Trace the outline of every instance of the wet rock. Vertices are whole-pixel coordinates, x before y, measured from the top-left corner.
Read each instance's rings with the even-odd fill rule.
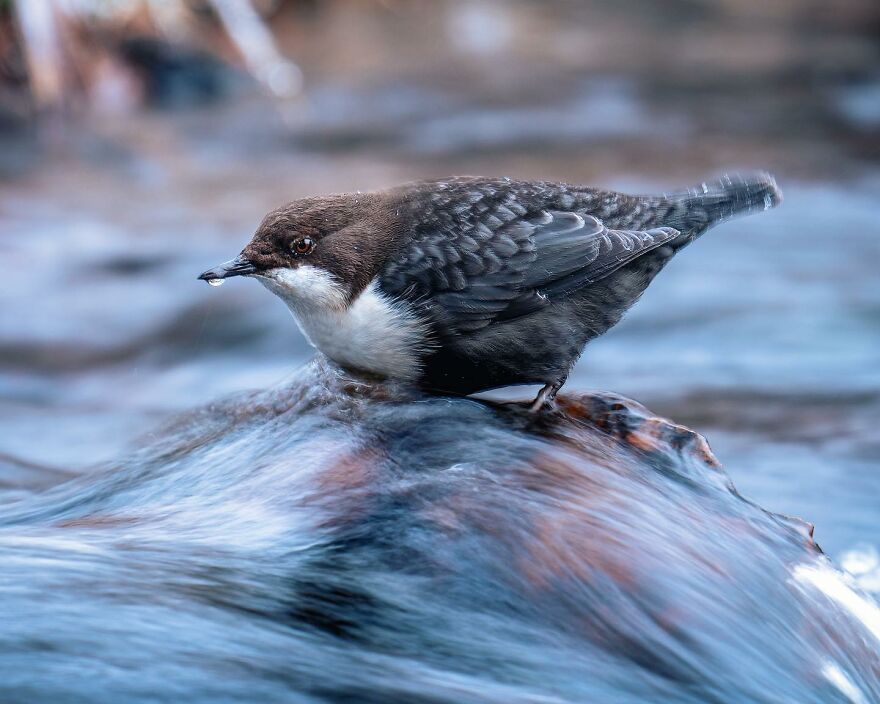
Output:
[[[775,702],[874,701],[880,694],[880,611],[829,564],[801,521],[771,514],[738,495],[701,435],[653,416],[637,403],[609,394],[563,395],[557,408],[533,416],[522,405],[415,396],[399,388],[350,377],[318,361],[287,386],[218,402],[166,426],[126,460],[5,508],[0,526],[0,600],[6,612],[0,632],[0,699],[7,701],[78,699],[101,702],[183,699],[194,701],[555,702]]]

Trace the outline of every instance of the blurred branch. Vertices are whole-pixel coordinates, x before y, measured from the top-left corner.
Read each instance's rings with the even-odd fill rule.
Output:
[[[60,41],[58,32],[57,9],[53,0],[29,0],[16,3],[14,7],[25,54],[32,96],[39,108],[60,103],[63,92],[63,84]]]
[[[106,94],[94,86],[114,75],[119,76],[124,69],[113,68],[134,61],[135,69],[155,69],[181,73],[183,64],[203,64],[196,59],[201,46],[209,45],[211,54],[222,54],[227,39],[251,75],[276,98],[292,98],[300,93],[303,76],[298,66],[283,55],[267,23],[250,0],[202,0],[198,3],[177,0],[17,0],[6,7],[11,10],[27,71],[28,89],[38,110],[61,106],[78,88],[91,97]],[[143,49],[152,46],[152,54],[145,57]],[[150,95],[148,85],[141,93]],[[144,70],[139,75],[143,81]]]
[[[270,30],[251,4],[249,0],[210,0],[228,34],[241,54],[249,70],[256,79],[278,97],[289,98],[299,93],[302,85],[302,75],[298,66],[284,57],[280,52]]]

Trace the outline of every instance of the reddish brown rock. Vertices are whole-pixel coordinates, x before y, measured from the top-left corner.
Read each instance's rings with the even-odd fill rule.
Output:
[[[7,612],[0,635],[0,699],[13,701],[24,691],[34,700],[143,701],[180,696],[190,701],[525,702],[831,702],[856,693],[871,702],[880,696],[877,609],[825,559],[802,522],[769,513],[738,495],[701,435],[653,416],[637,403],[609,394],[564,395],[555,409],[534,416],[519,405],[495,405],[468,399],[426,398],[358,380],[317,363],[287,387],[223,401],[172,424],[126,461],[7,508],[0,532],[0,600]],[[89,677],[73,681],[68,674],[81,666],[87,652]]]

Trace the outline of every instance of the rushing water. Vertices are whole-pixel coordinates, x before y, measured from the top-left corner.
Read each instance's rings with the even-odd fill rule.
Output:
[[[421,3],[421,18],[392,11],[375,25],[357,15],[299,38],[308,102],[285,109],[248,94],[203,110],[89,118],[32,146],[20,135],[0,135],[0,259],[3,263],[0,318],[0,701],[237,700],[432,701],[878,701],[877,612],[871,598],[880,592],[880,309],[876,77],[871,51],[857,32],[823,34],[820,47],[778,17],[759,28],[765,50],[743,58],[741,31],[752,37],[759,27],[702,23],[699,34],[674,13],[622,17],[601,5],[561,4],[537,18],[532,5]],[[267,210],[300,195],[378,187],[420,177],[465,173],[558,179],[646,192],[674,189],[729,170],[774,170],[786,197],[781,208],[718,226],[671,263],[621,325],[590,346],[564,390],[613,389],[705,434],[747,503],[729,490],[726,477],[670,442],[648,458],[585,424],[533,427],[512,413],[469,401],[371,399],[331,374],[306,366],[312,354],[283,305],[250,280],[211,289],[194,276],[237,253]],[[798,525],[756,507],[809,520],[824,558]],[[859,23],[855,0],[836,20]]]
[[[0,639],[0,697],[5,701],[150,701],[601,702],[869,702],[880,698],[880,609],[838,572],[812,543],[806,524],[768,513],[737,495],[699,436],[647,416],[639,407],[605,395],[562,404],[566,415],[538,418],[516,408],[497,408],[470,400],[409,399],[394,389],[375,389],[320,366],[302,370],[297,381],[268,392],[234,397],[174,422],[134,456],[9,508],[0,528],[0,597],[5,613]]]

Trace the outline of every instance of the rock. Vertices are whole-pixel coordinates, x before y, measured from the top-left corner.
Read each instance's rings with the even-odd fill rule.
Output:
[[[0,600],[5,612],[0,630],[0,701],[117,701],[548,702],[868,702],[880,699],[880,611],[828,563],[812,539],[811,526],[768,512],[739,496],[701,435],[653,416],[639,404],[610,394],[564,395],[555,410],[532,416],[523,406],[415,396],[393,386],[368,383],[316,362],[285,387],[219,402],[165,427],[126,460],[6,508],[0,531]]]

